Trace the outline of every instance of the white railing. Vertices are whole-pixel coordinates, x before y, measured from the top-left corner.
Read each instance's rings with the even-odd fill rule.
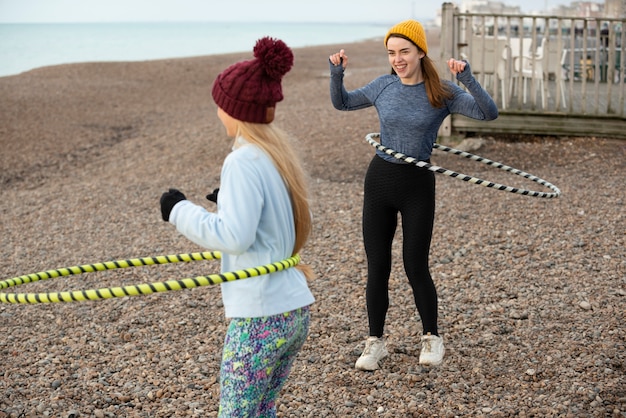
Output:
[[[625,118],[626,40],[626,19],[598,17],[593,18],[461,13],[449,3],[444,3],[442,17],[442,56],[459,56],[468,60],[475,75],[493,96],[502,112],[521,112],[525,114],[551,114]]]

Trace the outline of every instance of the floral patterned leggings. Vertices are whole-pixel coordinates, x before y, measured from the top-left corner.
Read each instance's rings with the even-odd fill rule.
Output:
[[[288,312],[271,316],[250,318],[232,318],[226,333],[220,375],[220,400],[219,417],[276,417],[276,400],[289,375],[293,363],[307,337],[310,319],[310,311],[308,306]]]

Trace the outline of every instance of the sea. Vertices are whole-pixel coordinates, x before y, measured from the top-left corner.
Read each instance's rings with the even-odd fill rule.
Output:
[[[180,22],[142,23],[0,23],[0,77],[14,75],[40,67],[72,63],[114,61],[139,61],[200,56],[247,51],[251,52],[257,39],[266,36],[281,39],[291,48],[347,43],[376,38],[382,39],[390,24],[386,23],[292,23]]]

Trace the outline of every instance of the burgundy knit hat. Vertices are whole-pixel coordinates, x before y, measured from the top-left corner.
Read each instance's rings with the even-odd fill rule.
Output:
[[[255,59],[235,63],[218,75],[213,85],[212,95],[216,105],[232,117],[241,121],[257,123],[272,123],[275,104],[283,99],[281,83],[282,78],[293,66],[294,57],[290,48],[282,41],[265,36],[257,41],[253,51]]]

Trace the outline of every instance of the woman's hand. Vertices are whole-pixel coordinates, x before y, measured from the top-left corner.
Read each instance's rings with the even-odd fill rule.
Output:
[[[463,72],[465,68],[467,63],[464,61],[456,60],[452,58],[450,58],[447,62],[447,64],[452,74],[456,75],[457,74]]]
[[[335,66],[342,65],[345,70],[346,66],[347,68],[348,58],[343,49],[341,49],[338,53],[332,54],[329,57],[330,62]]]

